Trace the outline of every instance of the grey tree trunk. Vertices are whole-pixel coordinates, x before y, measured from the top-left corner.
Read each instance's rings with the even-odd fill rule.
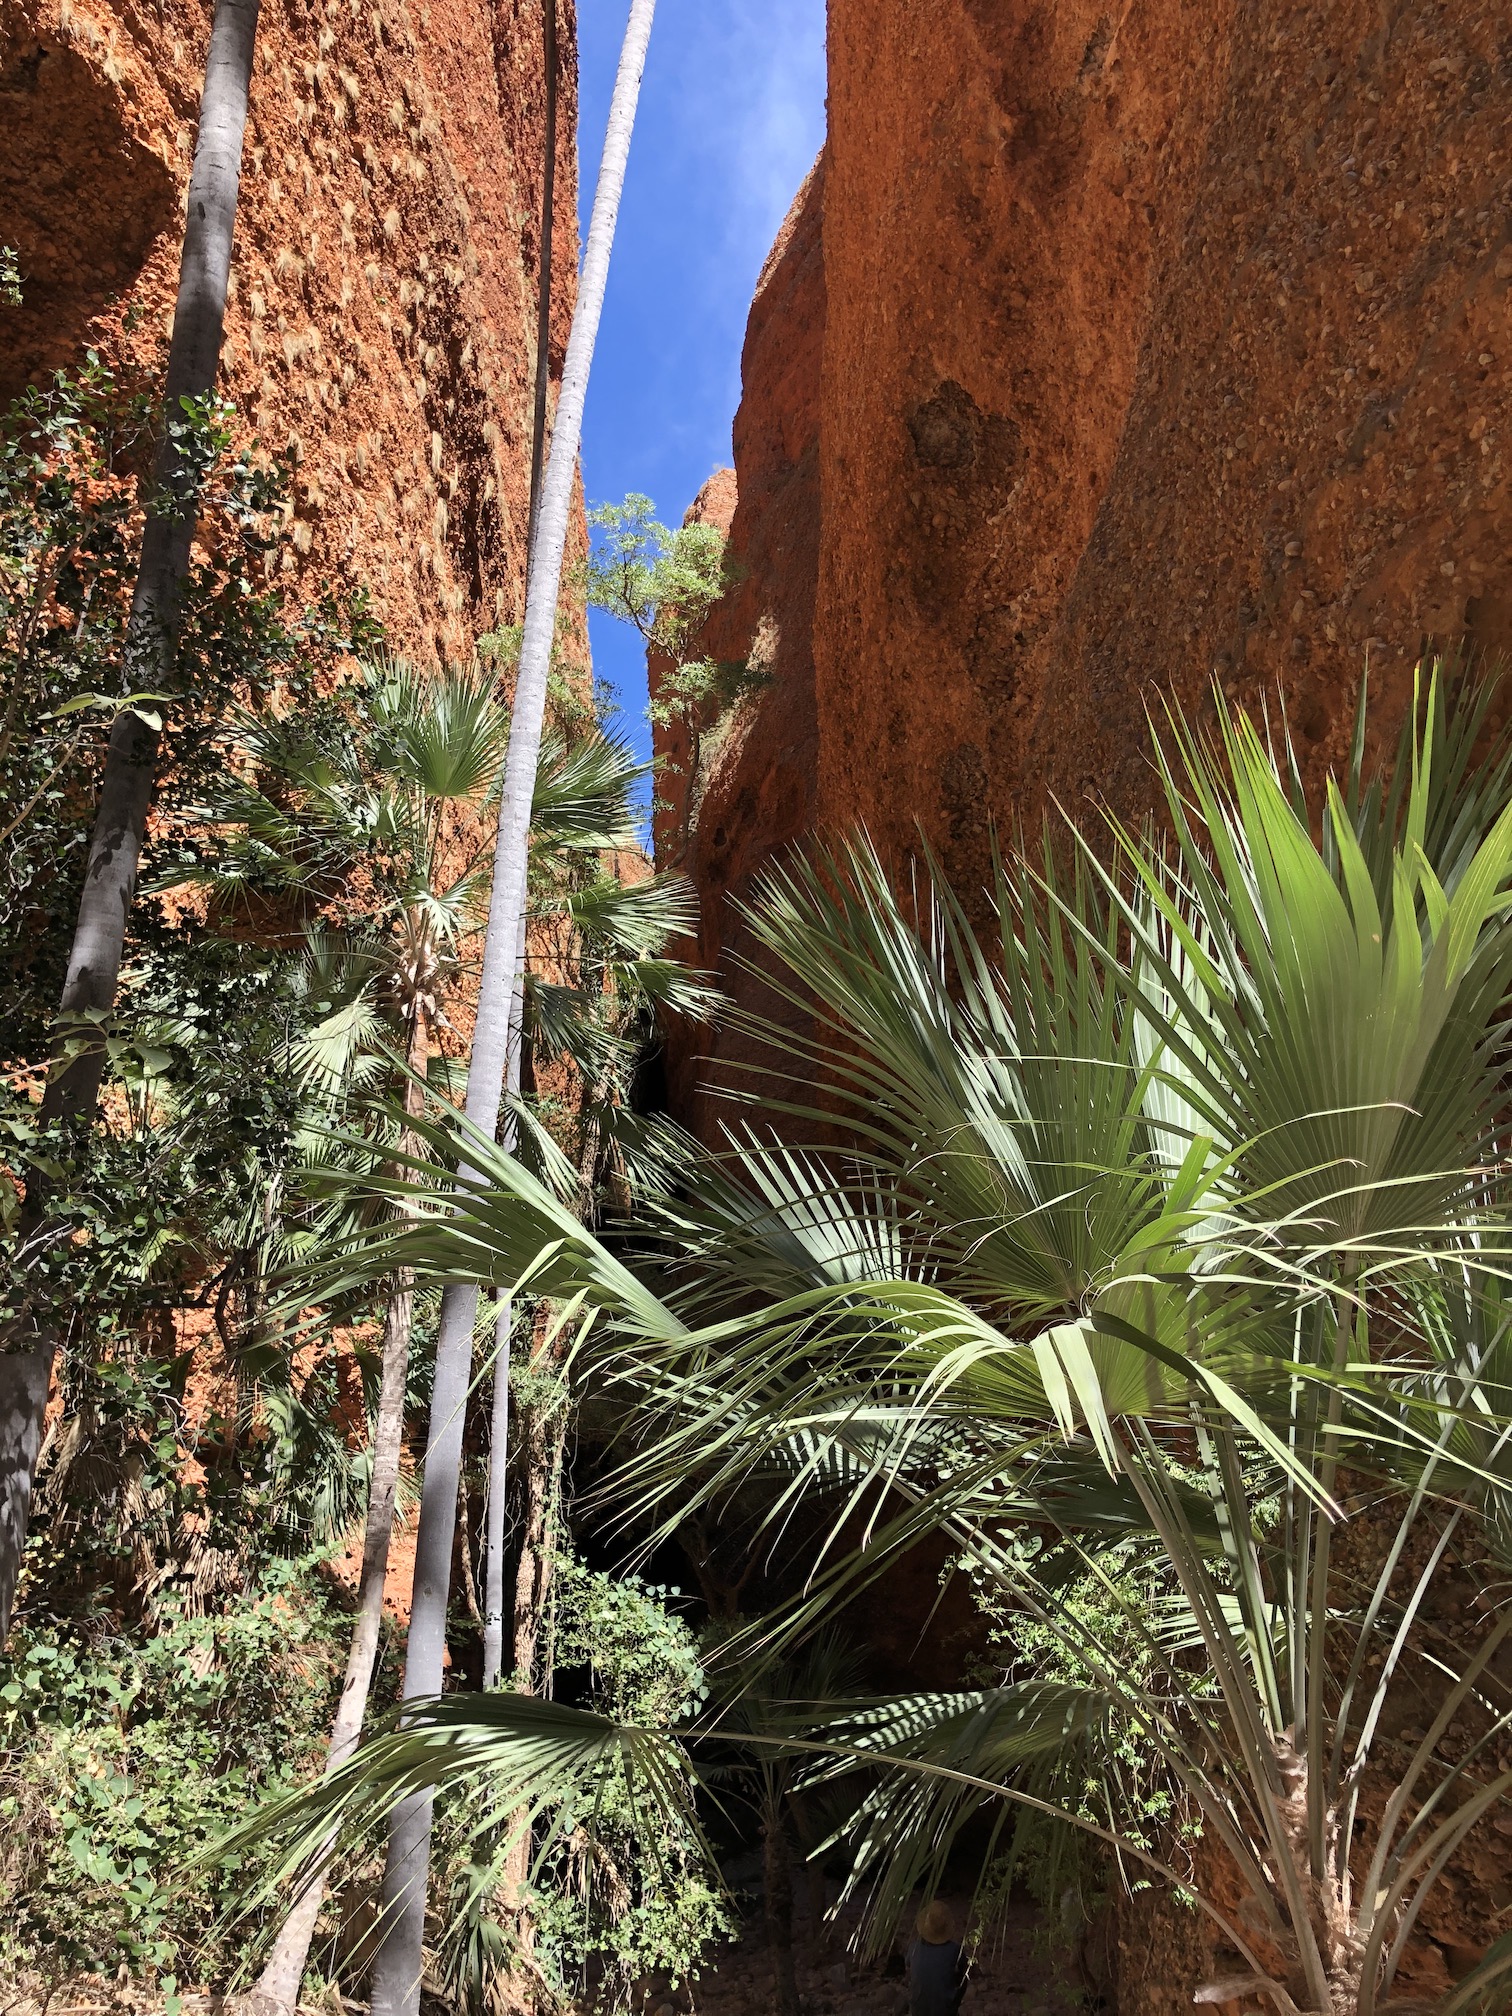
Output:
[[[327,1777],[355,1752],[361,1733],[381,1639],[383,1601],[402,1454],[407,1379],[413,1315],[413,1273],[402,1269],[393,1284],[385,1310],[378,1405],[373,1436],[370,1485],[356,1615],[343,1686],[333,1721],[326,1770]],[[335,1838],[332,1834],[304,1882],[264,1966],[253,1994],[263,2002],[291,2012],[296,2007],[319,1914],[324,1900]],[[414,1015],[406,1060],[409,1068],[404,1097],[405,1111],[412,1120],[422,1111],[429,1049],[425,1015],[421,1010]],[[407,1129],[399,1139],[400,1166],[418,1153],[418,1137]]]
[[[497,1306],[496,1343],[490,1423],[490,1452],[486,1507],[483,1660],[482,1684],[486,1692],[498,1686],[502,1669],[504,1607],[507,1456],[510,1405],[509,1390],[513,1308],[510,1296],[500,1295]]]
[[[502,1668],[504,1609],[506,1497],[507,1492],[511,1337],[513,1317],[512,1299],[501,1294],[497,1306],[486,1518],[483,1654],[483,1684],[485,1691],[498,1685]],[[526,954],[526,916],[522,914],[517,945],[517,963],[510,1010],[509,1049],[506,1070],[506,1111],[500,1136],[505,1148],[513,1150],[514,1123],[507,1104],[518,1095],[521,1079],[523,1032],[523,995]]]
[[[200,399],[213,392],[219,368],[259,0],[215,0],[197,140],[188,192],[181,266],[165,391],[165,425],[153,472],[157,504],[148,512],[126,643],[128,673],[134,690],[158,690],[170,675],[197,511],[196,481],[172,426],[185,398]],[[72,1055],[58,1054],[43,1100],[43,1118],[73,1115],[93,1108],[105,1059],[97,1027],[83,1018],[112,1008],[161,736],[129,709],[116,719],[110,739],[77,922],[60,1007],[60,1038],[77,1032],[85,1038]]]
[[[111,731],[76,926],[60,1005],[56,1049],[40,1112],[44,1122],[86,1113],[96,1104],[105,1056],[98,1020],[113,1006],[161,736],[132,710],[122,710]],[[165,390],[165,424],[181,411],[181,401],[213,392],[219,366],[247,109],[260,0],[216,0],[207,55],[198,133],[187,198],[181,265]],[[154,467],[155,507],[148,511],[126,642],[129,691],[160,691],[171,671],[197,508],[194,478],[167,423]],[[40,1361],[40,1375],[0,1367],[8,1410],[23,1393],[38,1394],[36,1422],[0,1442],[0,1644],[5,1639],[29,1514],[32,1484],[54,1348],[46,1336],[36,1350],[22,1356]],[[41,1216],[41,1194],[30,1185],[24,1224],[34,1226]]]
[[[539,505],[546,455],[552,313],[558,86],[557,0],[543,0],[544,149],[532,453],[527,552],[533,555],[538,527]],[[510,1350],[513,1316],[511,1297],[501,1296],[498,1301],[490,1431],[489,1473],[486,1504],[483,1687],[487,1691],[498,1685],[502,1670],[505,1564],[505,1529],[508,1459]],[[523,1018],[526,915],[522,909],[516,972],[510,1011],[510,1048],[506,1066],[506,1100],[519,1092]],[[502,1138],[511,1147],[511,1124],[506,1116]]]
[[[529,823],[542,735],[545,699],[584,408],[655,0],[632,0],[608,122],[534,543],[505,777],[466,1106],[467,1118],[487,1136],[495,1131],[504,1082],[517,943],[526,899]],[[443,1294],[420,1520],[405,1685],[406,1699],[439,1694],[443,1669],[449,1577],[478,1290],[453,1284]],[[393,1815],[383,1887],[383,1937],[375,1962],[371,1994],[372,2016],[417,2016],[420,1995],[432,1799],[417,1793]]]
[[[0,1646],[7,1636],[28,1522],[33,1481],[40,1448],[48,1394],[53,1353],[50,1346],[36,1351],[0,1354]]]

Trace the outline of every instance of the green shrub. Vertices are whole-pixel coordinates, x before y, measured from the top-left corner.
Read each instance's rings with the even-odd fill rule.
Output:
[[[169,1616],[157,1635],[140,1644],[113,1638],[88,1647],[58,1631],[17,1629],[0,1671],[0,1885],[10,1906],[0,1938],[0,1963],[52,1976],[127,1968],[185,1979],[214,1979],[234,1959],[217,1924],[233,1884],[250,1872],[233,1860],[198,1859],[258,1797],[289,1787],[319,1761],[341,1676],[346,1625],[307,1563],[271,1564],[234,1612],[218,1617]]]
[[[734,1933],[725,1899],[710,1880],[705,1854],[690,1827],[670,1825],[615,1773],[597,1789],[592,1813],[576,1813],[570,1799],[538,1821],[537,1841],[544,1844],[530,1878],[535,1968],[556,2003],[626,2009],[636,1982],[652,1975],[674,1983],[687,1981],[711,1947]],[[559,1689],[569,1692],[580,1675],[584,1697],[599,1712],[649,1728],[668,1730],[697,1713],[709,1691],[694,1634],[667,1600],[677,1593],[630,1576],[610,1577],[563,1553],[554,1565],[554,1663]],[[454,1827],[467,1846],[450,1868],[451,1903],[442,1914],[454,1924],[451,1982],[470,2007],[485,2007],[490,1980],[509,1961],[510,1935],[497,1916],[503,1853],[490,1862],[459,1812],[443,1810],[442,1837]],[[498,1840],[507,1840],[509,1821],[501,1813]]]

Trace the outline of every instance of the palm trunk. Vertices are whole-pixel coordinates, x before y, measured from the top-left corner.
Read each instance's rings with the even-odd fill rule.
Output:
[[[762,1824],[763,1887],[766,1924],[772,1968],[776,2016],[799,2016],[793,1933],[793,1894],[791,1854],[779,1790],[769,1798]]]
[[[97,1020],[114,1005],[126,925],[134,895],[161,734],[128,708],[116,718],[110,737],[80,905],[61,1001],[57,1045],[40,1112],[44,1121],[81,1115],[95,1106],[106,1056]],[[220,358],[244,134],[260,0],[217,0],[207,54],[197,142],[188,191],[183,249],[165,392],[165,423],[182,412],[181,401],[213,392]],[[197,509],[194,480],[171,426],[164,424],[125,645],[129,687],[155,693],[169,683]],[[15,1370],[5,1366],[0,1401],[0,1644],[4,1639],[24,1545],[54,1344],[50,1336]],[[31,1183],[23,1224],[33,1229],[42,1216],[41,1191]]]
[[[612,102],[533,549],[468,1086],[466,1116],[485,1136],[494,1134],[504,1082],[516,951],[526,895],[530,814],[542,735],[547,683],[585,400],[655,0],[632,0]],[[419,1530],[405,1686],[406,1699],[439,1694],[444,1660],[449,1576],[478,1291],[456,1284],[443,1294]],[[374,1964],[371,2016],[415,2016],[419,2005],[432,1798],[418,1793],[399,1806],[392,1821],[383,1888],[384,1935]]]
[[[514,1681],[519,1692],[533,1695],[537,1690],[537,1663],[542,1625],[550,1595],[553,1560],[553,1517],[562,1432],[561,1408],[539,1403],[525,1410],[522,1422],[522,1453],[525,1472],[525,1502],[522,1537],[516,1579],[513,1625]]]
[[[506,1505],[509,1410],[510,1349],[513,1314],[512,1298],[501,1294],[497,1303],[496,1344],[490,1424],[489,1471],[486,1504],[484,1613],[482,1686],[488,1692],[499,1684],[502,1667]]]
[[[396,1276],[385,1311],[378,1407],[373,1436],[371,1475],[356,1617],[343,1686],[334,1718],[326,1767],[327,1777],[352,1755],[359,1742],[381,1638],[383,1601],[402,1453],[413,1308],[413,1273],[405,1268]],[[286,2011],[295,2008],[323,1900],[336,1838],[332,1834],[301,1889],[259,1977],[256,1994]],[[404,1109],[410,1119],[420,1116],[429,1045],[424,1011],[416,1011],[412,1024]],[[419,1151],[417,1137],[407,1128],[399,1139],[400,1166]]]
[[[527,555],[534,553],[545,464],[552,320],[558,69],[556,0],[543,0],[544,153],[537,303],[537,341]],[[498,1301],[486,1516],[483,1657],[483,1686],[486,1692],[498,1685],[502,1670],[509,1412],[510,1345],[513,1319],[512,1299],[502,1295]],[[507,1093],[518,1094],[522,1035],[526,916],[522,905],[506,1069]],[[510,1123],[506,1117],[503,1138],[506,1146],[512,1145]]]
[[[550,341],[552,316],[558,84],[557,0],[543,0],[544,150],[540,254],[537,307],[537,353],[534,392],[533,435],[527,554],[533,553],[538,521],[541,485],[545,467],[546,431],[550,368]]]
[[[485,1691],[497,1686],[502,1670],[505,1563],[505,1529],[508,1459],[510,1347],[513,1313],[511,1297],[502,1294],[498,1301],[487,1498],[483,1662],[483,1684]],[[508,1096],[517,1096],[521,1079],[526,921],[523,915],[517,945],[517,968],[511,1005],[507,1087]],[[514,1123],[507,1110],[500,1135],[506,1148],[513,1148]]]
[[[522,1537],[516,1576],[513,1625],[514,1683],[518,1692],[535,1695],[542,1628],[550,1602],[554,1560],[554,1528],[565,1425],[561,1406],[538,1402],[523,1413],[521,1435],[525,1497]],[[505,1863],[502,1892],[513,1915],[516,1942],[528,1957],[533,1945],[534,1925],[525,1894],[533,1849],[528,1810],[519,1810],[509,1819],[514,1838]],[[549,1681],[549,1652],[548,1665],[541,1682]]]

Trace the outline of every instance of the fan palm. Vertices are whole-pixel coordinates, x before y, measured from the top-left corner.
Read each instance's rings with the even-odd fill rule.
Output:
[[[630,0],[587,236],[546,470],[533,516],[529,574],[486,938],[468,1075],[467,1115],[473,1125],[492,1138],[504,1096],[528,892],[529,825],[540,756],[566,539],[575,491],[583,414],[656,0]],[[477,1296],[471,1285],[458,1282],[444,1292],[438,1329],[435,1390],[419,1527],[405,1685],[411,1696],[425,1696],[441,1685],[462,1447],[462,1417],[470,1379]],[[394,1818],[384,1882],[386,1929],[375,1965],[372,1992],[373,2016],[414,2016],[418,2008],[430,1837],[430,1805],[423,1797]]]
[[[829,1774],[861,1774],[855,1866],[885,1917],[986,1801],[1069,1824],[1191,1897],[1211,1927],[1216,1973],[1197,1999],[1259,2002],[1293,2016],[1375,2016],[1410,1981],[1410,1938],[1442,1875],[1512,1796],[1512,1704],[1501,1661],[1512,1608],[1439,1603],[1437,1584],[1470,1593],[1507,1529],[1506,1186],[1500,1138],[1512,940],[1512,830],[1506,741],[1487,732],[1490,685],[1434,679],[1405,729],[1388,784],[1365,775],[1363,713],[1349,774],[1310,805],[1290,751],[1222,708],[1216,747],[1176,720],[1160,748],[1168,839],[1114,832],[1112,867],[1082,838],[1068,867],[1001,862],[991,893],[997,931],[986,943],[932,865],[905,904],[864,841],[770,876],[752,924],[815,1033],[769,1032],[772,1077],[719,1158],[687,1148],[680,1192],[645,1213],[638,1243],[609,1250],[537,1180],[480,1136],[425,1127],[407,1227],[365,1229],[299,1289],[329,1295],[396,1262],[475,1284],[529,1281],[584,1314],[577,1372],[618,1388],[634,1426],[613,1494],[621,1515],[662,1529],[763,1479],[774,1538],[808,1504],[824,1524],[800,1599],[739,1649],[798,1641],[925,1535],[941,1536],[1017,1632],[1021,1655],[1001,1687],[833,1708],[783,1744]],[[324,1788],[297,1826],[362,1825],[420,1786],[485,1778],[529,1806],[547,1777],[589,1793],[605,1770],[638,1771],[646,1797],[683,1796],[684,1745],[496,1698],[417,1707]],[[1134,1811],[1123,1762],[1133,1753],[1202,1840],[1191,1857]],[[1512,1975],[1507,1939],[1433,2006],[1468,2011]],[[770,1132],[774,1113],[789,1139],[807,1118],[825,1145],[802,1150]],[[823,1093],[794,1095],[795,1067]]]
[[[238,903],[281,919],[314,906],[342,905],[355,875],[375,886],[360,930],[310,932],[299,963],[330,991],[330,1009],[299,1042],[291,1062],[328,1117],[353,1087],[370,1085],[375,1061],[402,1058],[402,1122],[393,1148],[402,1160],[415,1155],[414,1122],[423,1109],[433,1027],[444,1023],[462,940],[476,925],[485,855],[477,817],[494,795],[509,726],[490,681],[474,670],[452,668],[431,678],[389,658],[364,669],[359,708],[335,706],[316,718],[252,716],[237,724],[237,756],[217,802],[196,809],[195,863],[166,879],[207,885],[223,907]],[[328,1769],[340,1766],[359,1740],[380,1642],[388,1556],[400,1476],[414,1293],[413,1271],[400,1266],[387,1284],[357,1611],[328,1754]],[[294,2006],[324,1893],[324,1865],[313,1871],[280,1933],[260,1980],[260,1990],[281,2007]]]
[[[473,667],[426,674],[385,657],[364,668],[355,695],[304,715],[247,717],[237,725],[234,758],[217,801],[191,810],[189,857],[166,880],[206,886],[221,909],[236,909],[278,936],[313,908],[342,915],[361,905],[360,924],[307,926],[296,956],[302,993],[327,1001],[289,1058],[312,1104],[310,1148],[330,1162],[330,1128],[353,1093],[369,1099],[385,1076],[402,1086],[400,1124],[370,1145],[349,1139],[336,1161],[370,1170],[390,1154],[400,1166],[415,1159],[434,1031],[447,1025],[482,925],[497,792],[510,723],[491,678]],[[686,922],[687,894],[668,877],[626,886],[603,867],[603,855],[634,845],[633,793],[641,771],[623,744],[599,732],[548,739],[537,779],[532,840],[533,913],[554,930],[553,978],[526,968],[525,1029],[543,1054],[566,1053],[590,1078],[584,1125],[612,1101],[630,1041],[626,1026],[649,997],[683,999],[689,984],[653,955]],[[414,1289],[413,1269],[399,1265],[387,1282],[370,1484],[356,1622],[328,1758],[335,1769],[359,1739],[379,1643],[388,1552],[400,1472]],[[323,1894],[323,1876],[307,1887],[276,1945],[258,1985],[283,2007],[294,2004]],[[561,1154],[543,1128],[528,1127],[531,1160],[560,1175]],[[502,1508],[505,1435],[496,1433],[491,1490]]]

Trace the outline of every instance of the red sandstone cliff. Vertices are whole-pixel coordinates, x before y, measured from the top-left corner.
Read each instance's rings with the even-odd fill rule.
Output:
[[[862,819],[894,853],[912,845],[918,820],[966,886],[984,872],[989,818],[1037,817],[1050,796],[1138,805],[1150,792],[1143,710],[1160,693],[1200,708],[1213,675],[1246,703],[1279,686],[1313,762],[1336,761],[1367,649],[1388,725],[1423,633],[1512,643],[1512,218],[1512,49],[1503,15],[1476,0],[1381,8],[1372,0],[1145,0],[1113,7],[1104,0],[829,0],[829,140],[823,174],[801,195],[760,284],[747,339],[732,548],[747,577],[712,625],[725,656],[776,624],[775,685],[747,704],[709,768],[689,862],[703,896],[703,959],[732,972],[730,893],[795,832]],[[696,1068],[678,1057],[672,1076],[685,1111]]]
[[[1212,679],[1250,706],[1281,687],[1307,763],[1338,763],[1367,652],[1381,729],[1393,729],[1423,635],[1512,647],[1512,42],[1504,13],[1474,0],[1120,0],[829,0],[829,135],[822,171],[800,196],[761,279],[746,344],[730,546],[744,578],[708,627],[712,656],[755,652],[774,679],[707,739],[687,863],[701,894],[700,956],[745,1003],[762,1006],[733,902],[790,839],[862,820],[896,858],[923,827],[966,895],[987,869],[989,824],[1100,799],[1131,810],[1151,797],[1144,708],[1164,695],[1201,710]],[[1434,1897],[1411,1953],[1415,1992],[1436,1995],[1491,1936],[1512,1892],[1506,1858],[1479,1853]],[[1202,1974],[1194,1914],[1146,1896],[1124,1917],[1119,2007],[1129,2016],[1174,2016]],[[737,1034],[675,1032],[669,1071],[673,1109],[707,1129],[698,1083],[748,1054]]]
[[[294,600],[332,586],[366,589],[393,642],[422,661],[466,655],[478,634],[523,616],[544,156],[543,0],[267,1],[260,19],[221,383],[267,448],[294,461],[293,520],[278,563]],[[89,341],[152,369],[169,331],[210,7],[205,0],[0,0],[0,244],[16,247],[24,283],[21,308],[0,307],[0,403],[57,366],[74,364]],[[560,0],[552,370],[559,372],[577,284],[575,0]],[[413,1568],[413,1533],[398,1534],[390,1556],[389,1601],[403,1615]],[[208,1318],[181,1311],[180,1343],[210,1336]],[[445,1040],[454,1054],[465,1047],[471,1017],[464,1004]]]
[[[295,588],[365,584],[397,644],[426,656],[464,654],[479,632],[522,615],[545,116],[542,0],[292,0],[263,9],[251,103],[222,384],[268,447],[297,461],[292,537],[281,562]],[[147,10],[116,0],[0,0],[0,242],[17,248],[25,284],[21,309],[0,308],[0,400],[104,334],[148,360],[167,331],[210,9],[204,0],[167,0]],[[574,0],[560,0],[554,359],[560,366],[576,284],[576,45]]]

